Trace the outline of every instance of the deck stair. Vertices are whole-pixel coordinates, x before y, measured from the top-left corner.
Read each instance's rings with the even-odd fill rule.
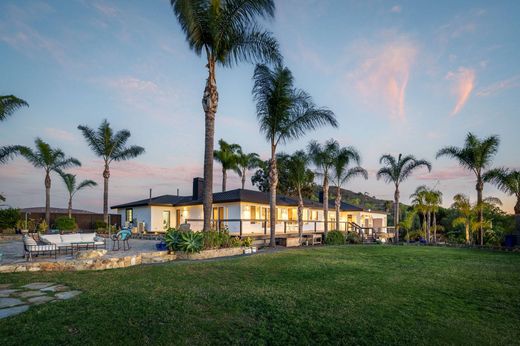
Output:
[[[348,223],[350,229],[358,234],[363,243],[374,243],[376,240],[375,234],[376,234],[375,230],[371,227],[363,227],[358,224],[354,222],[349,222],[349,225]]]

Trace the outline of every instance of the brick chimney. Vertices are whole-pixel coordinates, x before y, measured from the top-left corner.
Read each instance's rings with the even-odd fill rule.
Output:
[[[193,179],[193,185],[192,196],[192,200],[197,200],[200,198],[202,198],[203,191],[204,179],[200,177],[197,177]]]

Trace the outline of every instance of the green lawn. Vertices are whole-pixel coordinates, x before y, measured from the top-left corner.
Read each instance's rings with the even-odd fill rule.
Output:
[[[0,274],[0,283],[24,284],[36,281],[55,281],[85,292],[78,297],[64,302],[33,307],[27,313],[0,321],[0,344],[138,344],[307,344],[311,343],[400,344],[520,344],[520,254],[476,250],[405,246],[343,246],[296,250],[216,261],[195,263],[181,262],[98,272]]]

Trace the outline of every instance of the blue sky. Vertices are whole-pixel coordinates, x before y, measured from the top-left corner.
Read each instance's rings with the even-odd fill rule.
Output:
[[[450,205],[453,195],[462,191],[475,199],[473,177],[448,159],[435,160],[435,152],[444,145],[462,145],[466,132],[471,131],[480,136],[499,134],[502,142],[495,162],[496,166],[518,167],[520,86],[520,23],[514,16],[520,12],[520,3],[516,1],[358,1],[278,0],[275,20],[266,24],[279,41],[286,65],[293,71],[297,86],[309,92],[317,104],[333,109],[340,123],[339,129],[323,128],[279,149],[289,152],[305,147],[310,139],[324,140],[333,137],[343,144],[357,147],[370,174],[368,181],[354,180],[344,187],[392,200],[393,187],[375,179],[379,156],[384,153],[408,153],[433,161],[433,173],[418,172],[400,189],[405,202],[418,184],[435,186],[444,192],[444,205]],[[83,167],[72,170],[80,179],[91,178],[101,185],[78,195],[74,207],[98,211],[102,208],[102,164],[89,150],[76,127],[80,124],[96,126],[106,117],[116,129],[126,128],[132,132],[130,143],[145,146],[147,153],[135,160],[114,165],[110,185],[110,204],[147,197],[149,187],[155,195],[176,192],[190,194],[192,177],[202,175],[203,145],[203,116],[201,100],[206,74],[204,61],[190,51],[166,0],[136,1],[3,1],[0,5],[0,47],[2,84],[0,94],[14,94],[28,101],[31,108],[22,109],[0,125],[0,145],[15,144],[31,145],[37,135],[82,161]],[[244,64],[232,69],[218,68],[217,73],[220,100],[216,126],[216,139],[223,138],[267,158],[270,148],[258,130],[251,93],[253,65]],[[0,190],[8,199],[7,204],[19,207],[40,206],[44,204],[43,174],[19,158],[0,168]],[[52,206],[66,207],[65,192],[59,177],[53,176]],[[486,186],[485,195],[502,197],[506,211],[512,211],[513,198],[504,195],[491,186]],[[231,173],[228,188],[240,187],[238,178]],[[220,171],[216,163],[215,191],[220,191]]]

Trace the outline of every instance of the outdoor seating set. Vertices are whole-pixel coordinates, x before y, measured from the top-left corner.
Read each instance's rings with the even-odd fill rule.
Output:
[[[70,251],[71,255],[75,251],[82,249],[96,249],[101,247],[106,249],[106,239],[98,236],[96,233],[73,233],[69,234],[52,234],[40,235],[40,244],[34,238],[29,235],[25,235],[23,238],[24,250],[24,257],[29,261],[36,255],[47,255],[55,257],[64,250],[66,255]]]

